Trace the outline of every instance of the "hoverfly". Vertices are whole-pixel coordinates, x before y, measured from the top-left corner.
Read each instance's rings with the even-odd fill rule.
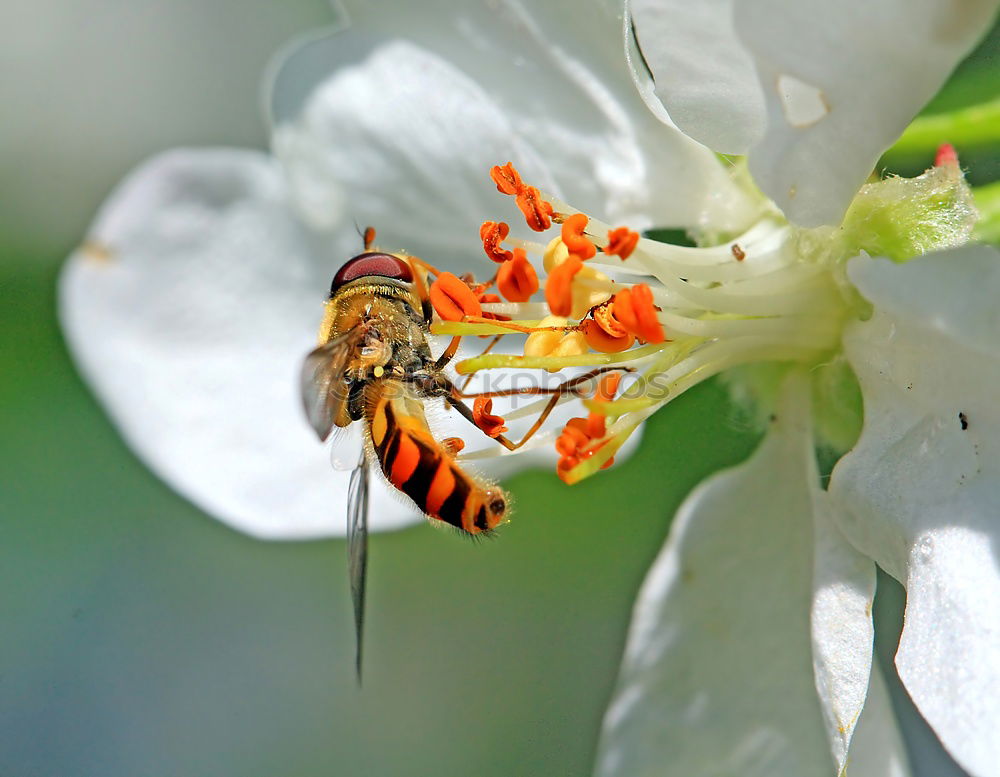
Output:
[[[475,416],[463,399],[545,393],[553,396],[521,441],[515,443],[501,434],[492,437],[511,451],[523,445],[537,430],[563,394],[579,392],[579,387],[601,369],[552,388],[533,387],[467,394],[457,388],[443,371],[458,349],[460,338],[455,336],[440,357],[434,358],[427,340],[434,313],[428,290],[428,275],[441,273],[415,256],[371,250],[375,230],[365,231],[365,251],[349,260],[334,274],[319,335],[320,345],[306,356],[302,372],[302,396],[307,418],[321,440],[327,440],[335,428],[362,422],[366,441],[356,468],[352,471],[348,496],[348,553],[357,642],[356,667],[360,680],[367,554],[367,533],[370,467],[377,466],[386,480],[413,501],[425,515],[473,536],[491,533],[507,516],[508,502],[505,491],[472,475],[455,460],[461,441],[436,439],[428,425],[422,404],[429,399],[441,399],[476,426]]]

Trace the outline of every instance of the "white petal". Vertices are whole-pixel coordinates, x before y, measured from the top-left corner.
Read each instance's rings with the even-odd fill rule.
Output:
[[[702,484],[680,508],[668,542],[648,575],[637,602],[618,689],[606,715],[597,771],[598,775],[785,775],[829,777],[835,770],[814,677],[810,625],[814,540],[810,483],[815,477],[808,418],[809,410],[800,382],[794,380],[771,431],[749,461]]]
[[[711,217],[739,225],[751,215],[751,206],[710,152],[651,116],[632,87],[621,54],[620,22],[608,13],[606,34],[618,47],[616,70],[594,51],[593,40],[565,38],[572,26],[547,26],[539,11],[528,14],[515,2],[465,6],[434,31],[425,22],[395,31],[408,39],[380,38],[358,22],[345,46],[340,35],[313,41],[290,57],[278,75],[278,98],[283,83],[302,81],[291,75],[321,59],[335,71],[313,94],[301,116],[276,131],[275,148],[291,172],[294,190],[311,224],[334,231],[352,220],[376,225],[383,245],[398,245],[443,262],[464,262],[464,268],[486,268],[477,227],[485,219],[510,221],[521,234],[529,234],[511,200],[497,193],[487,174],[491,165],[512,160],[528,181],[586,211],[642,228],[654,225],[699,226]]]
[[[865,702],[871,676],[873,641],[872,607],[875,590],[875,567],[871,560],[853,548],[836,527],[832,513],[834,506],[826,493],[812,487],[815,532],[814,593],[811,615],[811,627],[816,684],[838,774],[845,768],[852,739]]]
[[[907,777],[911,774],[906,752],[883,675],[876,662],[872,667],[865,705],[851,742],[851,747],[844,777]]]
[[[767,124],[763,139],[750,150],[750,168],[755,180],[792,221],[807,226],[839,223],[852,198],[871,172],[880,154],[889,146],[946,79],[955,66],[988,29],[998,6],[997,0],[965,0],[959,4],[930,0],[844,0],[835,3],[818,0],[759,0],[734,4],[736,33],[754,59],[767,107]]]
[[[997,561],[1000,536],[1000,412],[995,397],[1000,378],[997,342],[1000,330],[995,301],[1000,293],[1000,254],[990,247],[971,246],[896,264],[887,260],[855,259],[848,265],[850,278],[877,307],[871,320],[847,326],[844,347],[861,383],[865,404],[865,425],[857,446],[835,467],[830,493],[838,502],[842,528],[851,541],[907,587],[905,624],[896,659],[899,674],[915,703],[957,762],[976,777],[1000,774],[1000,600],[1000,574]]]
[[[329,453],[306,424],[296,392],[301,358],[313,346],[332,258],[316,253],[288,210],[281,170],[267,157],[250,151],[174,151],[152,160],[131,175],[107,201],[92,228],[90,243],[73,255],[60,280],[60,315],[74,358],[130,445],[161,477],[207,512],[248,533],[267,538],[294,538],[338,534],[344,531],[347,473],[332,470]],[[398,527],[416,518],[414,510],[380,481],[373,498],[372,521],[374,528]]]
[[[751,145],[763,135],[765,121],[764,99],[752,60],[737,36],[733,20],[733,0],[700,0],[694,3],[683,0],[632,0],[631,6],[636,32],[644,59],[655,79],[656,94],[667,108],[671,119],[689,136],[721,153],[745,154]]]

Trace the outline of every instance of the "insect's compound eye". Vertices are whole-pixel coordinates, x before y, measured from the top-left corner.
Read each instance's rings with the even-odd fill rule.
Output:
[[[365,276],[379,276],[407,282],[412,282],[413,278],[411,267],[407,262],[394,255],[378,252],[366,252],[351,258],[338,270],[333,279],[330,291],[331,295],[344,285],[349,282]]]

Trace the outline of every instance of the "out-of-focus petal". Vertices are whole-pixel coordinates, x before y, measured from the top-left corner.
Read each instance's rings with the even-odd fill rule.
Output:
[[[693,3],[682,0],[632,0],[631,7],[636,33],[644,59],[654,77],[656,95],[668,109],[670,117],[686,134],[720,153],[744,154],[763,133],[766,115],[764,101],[752,59],[741,43],[734,28],[733,11],[734,0],[701,0]]]
[[[318,251],[290,214],[281,169],[264,154],[233,150],[172,151],[147,163],[125,180],[102,208],[86,243],[68,262],[60,282],[60,318],[76,362],[132,448],[157,474],[207,512],[248,533],[265,538],[299,538],[341,534],[344,530],[348,472],[334,472],[329,454],[306,423],[297,394],[299,366],[304,355],[313,345],[334,260]],[[418,516],[379,479],[372,497],[372,528],[400,527]]]
[[[997,0],[966,0],[957,4],[930,0],[845,0],[837,3],[812,0],[789,3],[782,0],[759,0],[734,3],[735,31],[754,60],[767,108],[767,122],[763,138],[749,150],[750,170],[760,188],[774,200],[790,220],[805,226],[839,223],[852,198],[873,169],[878,158],[947,79],[953,68],[988,30],[998,5]]]
[[[528,10],[512,2],[472,3],[451,10],[437,27],[426,23],[424,8],[411,25],[391,14],[372,18],[378,7],[355,11],[356,25],[349,34],[309,40],[277,69],[275,101],[279,104],[275,148],[291,172],[293,188],[311,224],[323,229],[341,229],[353,220],[374,224],[386,240],[447,263],[482,256],[477,226],[485,219],[520,220],[512,202],[497,193],[487,174],[491,165],[512,160],[527,181],[581,209],[615,222],[626,221],[639,228],[657,225],[702,226],[711,207],[713,225],[742,227],[755,209],[711,152],[651,116],[630,82],[622,53],[621,22],[613,13],[594,11],[607,38],[588,39],[568,23],[570,10],[562,17],[549,8]],[[334,74],[317,88],[298,113],[282,100],[283,92],[312,78],[319,60]]]
[[[844,769],[863,707],[867,715],[866,698],[871,679],[873,640],[872,607],[875,590],[875,567],[872,561],[851,546],[836,527],[832,513],[835,508],[826,492],[820,491],[813,479],[812,496],[815,535],[814,592],[811,615],[811,627],[816,685],[838,774]],[[871,718],[879,713],[871,712]]]
[[[667,545],[649,573],[637,602],[617,692],[606,714],[597,772],[601,776],[724,774],[830,776],[835,770],[814,675],[810,622],[812,592],[815,539],[811,490],[815,481],[807,395],[798,376],[787,387],[775,423],[757,452],[745,464],[710,478],[693,493],[679,511]]]
[[[920,711],[959,765],[978,777],[1000,774],[1000,620],[1000,575],[996,553],[1000,552],[1000,412],[995,397],[1000,381],[1000,319],[995,302],[1000,294],[1000,253],[988,246],[969,246],[900,263],[857,257],[847,267],[852,282],[876,307],[871,320],[849,325],[845,333],[845,351],[860,380],[865,404],[865,426],[856,447],[835,467],[830,489],[844,533],[857,548],[874,559],[907,587],[905,622],[896,659],[899,675]]]

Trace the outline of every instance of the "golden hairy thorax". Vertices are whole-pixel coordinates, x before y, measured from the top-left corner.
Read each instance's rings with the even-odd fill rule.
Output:
[[[370,321],[376,321],[382,326],[384,338],[391,341],[408,340],[419,337],[421,341],[426,341],[426,332],[420,321],[421,304],[411,285],[389,281],[374,281],[368,277],[347,284],[338,290],[326,303],[324,317],[319,334],[320,345]]]

